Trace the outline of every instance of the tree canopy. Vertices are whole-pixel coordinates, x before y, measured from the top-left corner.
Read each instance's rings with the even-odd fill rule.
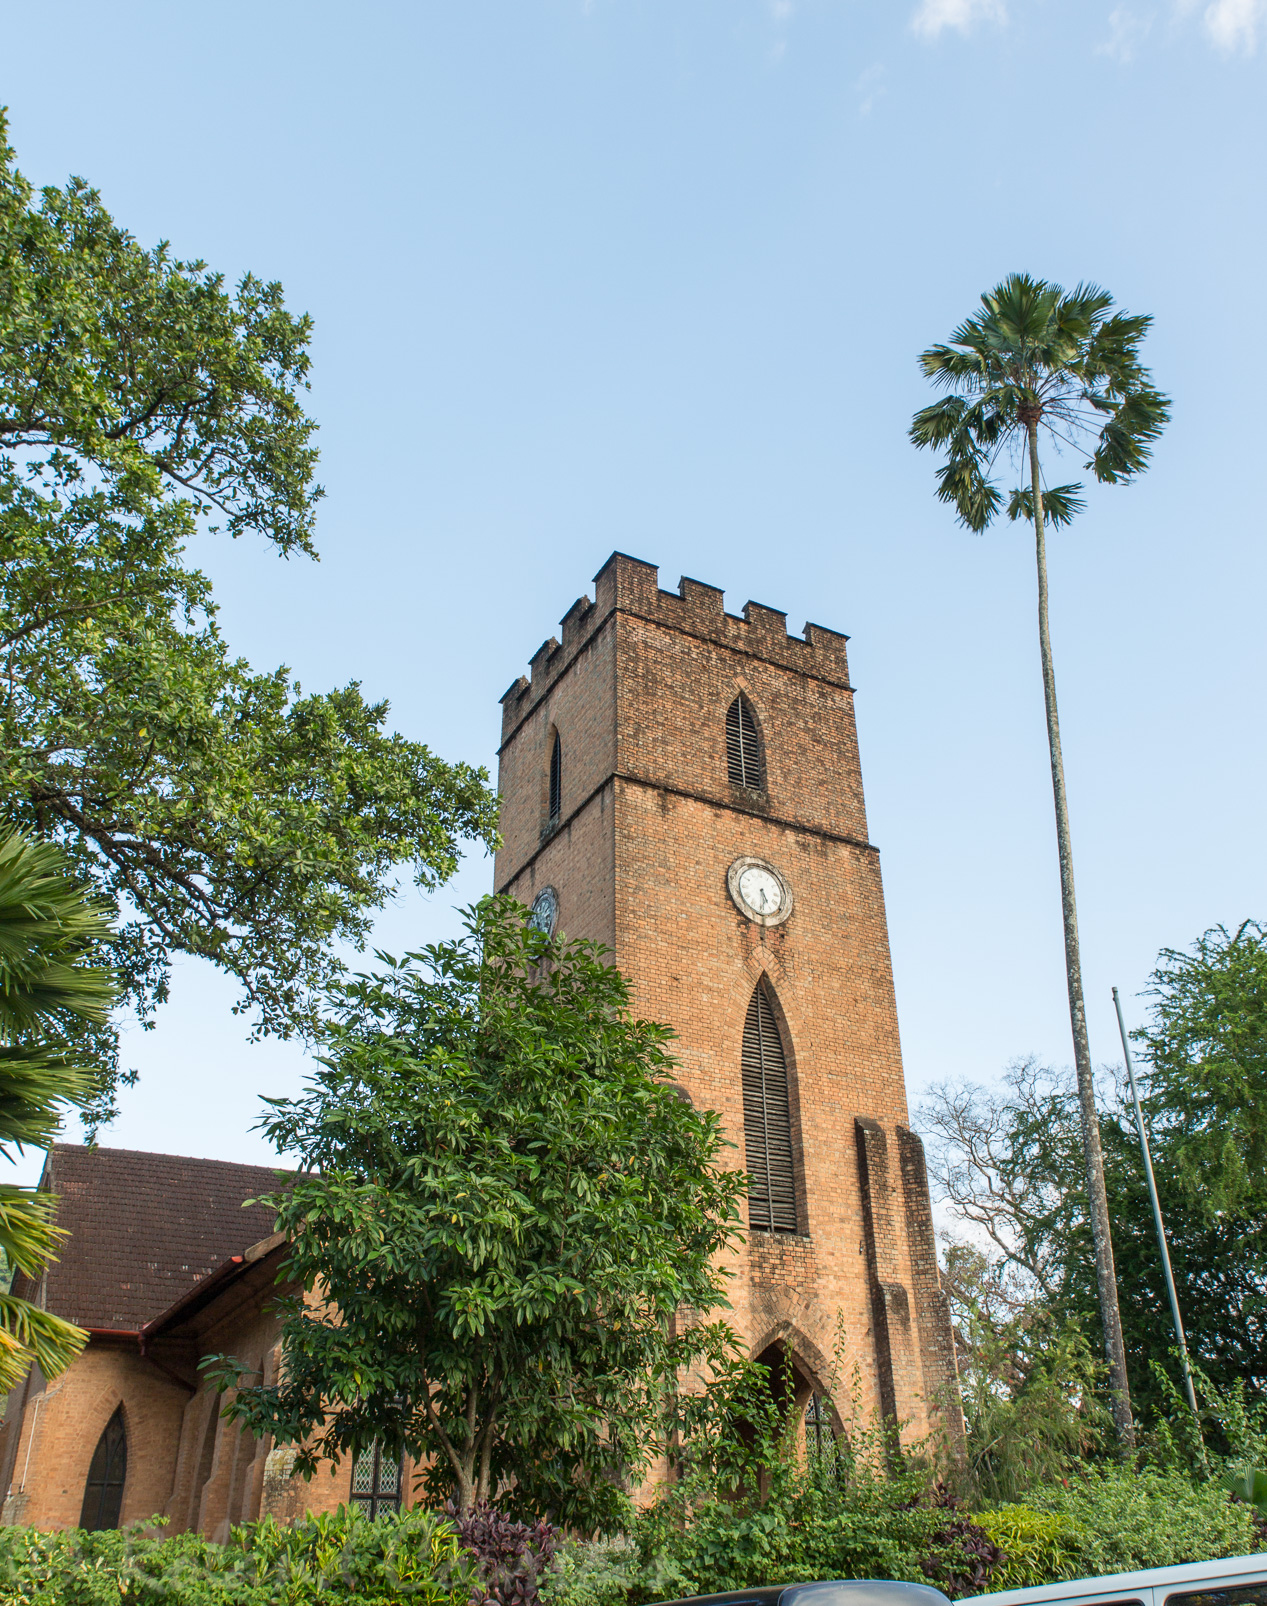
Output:
[[[107,944],[128,1001],[145,1021],[166,995],[173,955],[200,955],[236,977],[258,1030],[284,1034],[311,1024],[316,991],[338,968],[332,942],[362,943],[374,913],[392,894],[396,866],[410,865],[420,886],[433,887],[453,873],[462,839],[495,840],[495,807],[483,770],[443,762],[421,744],[388,732],[388,704],[365,700],[356,681],[329,693],[305,694],[286,668],[260,673],[232,654],[219,632],[209,580],[184,560],[186,542],[200,527],[263,538],[283,555],[313,553],[315,426],[300,404],[309,366],[310,319],[287,311],[280,285],[245,276],[234,290],[203,263],[178,261],[165,244],[146,250],[110,217],[98,194],[78,179],[34,196],[0,127],[0,820],[64,847],[76,868],[122,916]],[[89,1119],[109,1116],[118,1067],[101,1032],[105,1063]]]
[[[85,1025],[99,1026],[106,1020],[117,989],[113,973],[89,962],[108,935],[107,917],[69,873],[65,856],[49,845],[32,843],[16,832],[0,836],[0,1155],[12,1160],[11,1147],[49,1147],[67,1110],[89,1097],[92,1067],[81,1057]],[[57,1375],[83,1347],[87,1333],[21,1297],[5,1292],[0,1295],[0,1391],[14,1388],[34,1361],[47,1379]],[[36,1282],[66,1235],[52,1224],[53,1196],[30,1188],[0,1182],[0,1244],[7,1266]]]
[[[1267,932],[1249,920],[1234,931],[1212,927],[1186,951],[1164,950],[1151,980],[1151,1019],[1134,1034],[1147,1058],[1139,1067],[1155,1173],[1188,1344],[1194,1361],[1217,1390],[1243,1385],[1251,1399],[1267,1400],[1267,1197],[1263,1161],[1267,1129]],[[965,1086],[937,1088],[920,1114],[932,1138],[935,1180],[957,1214],[988,1234],[995,1278],[1013,1289],[1013,1314],[1024,1305],[1028,1320],[1093,1322],[1096,1304],[1076,1093],[1067,1079],[1030,1061],[1017,1062],[1000,1091]],[[1132,1391],[1148,1412],[1165,1408],[1153,1367],[1178,1378],[1166,1291],[1132,1110],[1122,1089],[1107,1083],[1101,1124],[1107,1193],[1112,1205],[1118,1286]]]
[[[1156,387],[1140,359],[1140,346],[1152,323],[1151,316],[1112,312],[1114,297],[1096,285],[1079,285],[1073,290],[1015,273],[981,298],[981,308],[954,331],[949,342],[932,346],[920,356],[921,371],[937,386],[952,394],[916,413],[909,432],[914,445],[942,450],[946,458],[937,472],[938,498],[954,507],[961,522],[974,532],[984,530],[1005,504],[992,475],[1000,455],[1028,447],[1031,431],[1044,433],[1054,446],[1091,451],[1083,466],[1102,483],[1127,483],[1147,466],[1154,443],[1169,418],[1169,401]],[[1048,487],[1039,478],[1037,501],[1033,481],[1011,491],[1006,504],[1008,518],[1064,524],[1084,507],[1079,483]]]
[[[678,1379],[727,1365],[733,1335],[710,1315],[727,1307],[718,1257],[736,1234],[744,1174],[718,1165],[726,1145],[715,1113],[696,1111],[670,1083],[669,1028],[629,1017],[627,984],[597,946],[542,934],[511,899],[487,899],[467,914],[466,935],[331,987],[320,1069],[301,1099],[273,1101],[263,1127],[280,1152],[299,1157],[303,1172],[271,1201],[291,1241],[286,1269],[308,1292],[284,1306],[282,1380],[239,1389],[226,1409],[256,1432],[301,1445],[301,1467],[378,1442],[430,1460],[432,1493],[455,1492],[462,1508],[490,1497],[587,1527],[608,1525],[622,1506],[625,1480],[636,1481],[707,1393]],[[225,1386],[241,1381],[235,1362],[218,1361]]]

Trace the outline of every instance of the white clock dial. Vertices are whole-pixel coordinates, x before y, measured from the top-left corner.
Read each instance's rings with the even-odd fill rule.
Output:
[[[751,856],[743,856],[733,861],[727,872],[727,885],[730,896],[740,913],[748,920],[764,928],[771,928],[782,924],[792,914],[793,896],[790,886],[780,871],[767,861]]]
[[[759,866],[750,866],[741,873],[738,882],[739,890],[744,902],[752,909],[763,916],[778,913],[783,901],[783,890],[777,878],[769,871]]]

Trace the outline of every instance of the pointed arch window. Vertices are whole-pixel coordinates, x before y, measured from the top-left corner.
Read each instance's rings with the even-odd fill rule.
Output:
[[[549,776],[549,823],[552,827],[558,823],[561,812],[561,742],[557,731],[554,736],[551,752]]]
[[[757,983],[745,1020],[742,1049],[742,1077],[746,1162],[750,1178],[748,1202],[749,1226],[755,1230],[796,1233],[798,1226],[787,1071],[783,1044],[764,982]]]
[[[726,719],[727,758],[729,779],[732,783],[749,789],[760,790],[765,787],[758,729],[754,716],[745,697],[740,693],[728,708]]]
[[[127,1466],[127,1440],[121,1404],[115,1411],[104,1429],[94,1452],[86,1484],[79,1526],[87,1530],[116,1529],[119,1525]]]

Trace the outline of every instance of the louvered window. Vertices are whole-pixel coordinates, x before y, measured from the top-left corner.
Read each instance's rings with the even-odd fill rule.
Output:
[[[734,784],[757,790],[763,789],[764,782],[761,763],[759,738],[755,720],[745,697],[738,695],[727,710],[726,728],[728,772],[730,781]]]
[[[123,1494],[127,1470],[127,1442],[122,1410],[120,1405],[112,1415],[97,1444],[89,1470],[81,1511],[80,1528],[88,1530],[114,1529],[119,1527]]]
[[[549,821],[551,825],[557,824],[561,811],[561,745],[559,736],[556,731],[551,753],[549,783]]]
[[[742,1074],[746,1162],[750,1178],[748,1211],[750,1228],[774,1232],[796,1232],[798,1227],[786,1063],[782,1042],[764,985],[757,984],[746,1016],[742,1052]]]

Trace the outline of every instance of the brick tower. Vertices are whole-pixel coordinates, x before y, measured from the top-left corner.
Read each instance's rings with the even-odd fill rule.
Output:
[[[581,597],[562,619],[562,641],[548,639],[504,697],[499,776],[503,841],[494,882],[569,934],[607,943],[631,984],[636,1012],[674,1026],[682,1087],[696,1105],[719,1111],[739,1164],[751,1173],[746,1236],[730,1287],[733,1324],[758,1358],[792,1357],[798,1410],[828,1384],[841,1333],[845,1368],[862,1376],[864,1405],[910,1422],[911,1435],[942,1424],[957,1441],[953,1336],[939,1281],[922,1144],[909,1128],[878,854],[869,842],[844,636],[813,624],[789,637],[783,613],[749,602],[740,617],[724,613],[722,590],[684,578],[677,594],[658,589],[656,567],[615,553],[596,576],[594,601]]]

